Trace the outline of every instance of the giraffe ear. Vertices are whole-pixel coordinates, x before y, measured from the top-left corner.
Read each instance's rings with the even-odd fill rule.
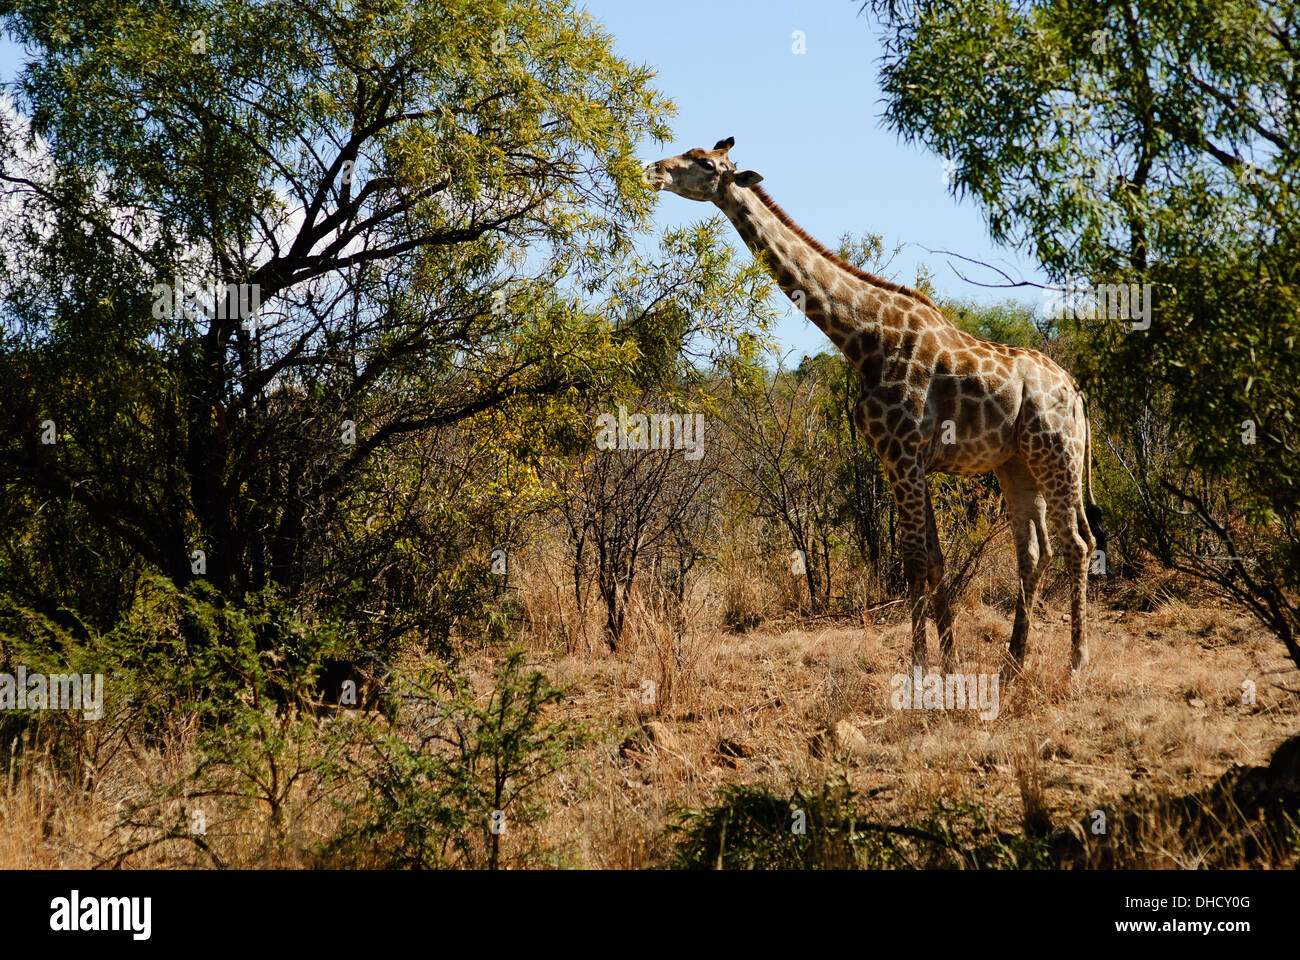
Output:
[[[735,145],[734,137],[729,137],[725,139],[718,141],[713,148],[715,150],[724,149],[728,150]]]
[[[747,188],[755,186],[763,180],[763,176],[752,170],[745,171],[737,172],[734,177],[733,182],[738,186]]]

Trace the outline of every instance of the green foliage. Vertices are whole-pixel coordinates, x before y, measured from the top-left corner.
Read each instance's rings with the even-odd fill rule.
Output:
[[[536,859],[541,852],[527,841],[527,830],[547,816],[545,808],[535,800],[536,787],[575,761],[573,756],[591,737],[582,724],[563,721],[547,723],[547,712],[565,699],[562,691],[551,686],[540,672],[527,670],[522,651],[511,651],[498,662],[493,689],[484,703],[461,676],[441,669],[403,692],[408,720],[414,722],[417,736],[371,731],[373,754],[358,762],[372,799],[367,818],[354,832],[335,845],[341,850],[359,839],[376,843],[388,866],[423,869],[462,866],[495,868],[508,864],[522,865]]]
[[[814,789],[797,788],[786,798],[761,787],[732,784],[720,788],[716,803],[702,809],[678,811],[677,820],[668,827],[674,844],[670,866],[679,869],[841,869],[870,866],[897,866],[874,834],[855,829],[852,791],[846,783],[825,783]]]
[[[324,659],[354,653],[354,646],[331,624],[302,619],[272,590],[246,597],[242,604],[231,604],[201,581],[184,590],[156,575],[143,582],[132,607],[112,631],[97,632],[86,629],[75,634],[54,620],[4,597],[0,599],[0,641],[5,665],[24,664],[30,672],[58,673],[67,670],[106,676],[106,725],[125,724],[138,733],[158,734],[175,718],[196,719],[210,729],[228,721],[234,704],[246,704],[256,709],[284,703],[288,695],[309,693]]]
[[[325,661],[354,651],[334,626],[297,616],[272,590],[248,597],[242,605],[231,605],[202,582],[182,591],[164,577],[146,578],[129,613],[110,631],[71,633],[54,621],[6,599],[0,606],[0,659],[6,672],[21,664],[32,672],[103,674],[103,716],[90,724],[79,711],[13,712],[0,717],[0,737],[7,745],[20,727],[33,735],[27,749],[42,749],[73,784],[95,777],[100,764],[137,742],[162,746],[194,730],[193,766],[178,778],[151,784],[121,812],[114,856],[119,860],[162,842],[180,839],[203,851],[207,863],[223,865],[205,830],[192,829],[191,814],[216,821],[217,809],[251,811],[265,824],[268,849],[286,842],[285,810],[305,780],[318,777],[329,754],[346,746],[338,730],[319,728],[310,708],[316,699],[316,684]]]
[[[232,840],[221,824],[232,819],[264,824],[254,855],[259,860],[297,845],[301,854],[399,866],[497,865],[529,862],[545,853],[527,834],[547,814],[535,797],[537,786],[570,764],[591,736],[581,724],[552,720],[550,713],[565,697],[515,651],[501,657],[486,701],[450,663],[437,664],[420,683],[395,674],[388,695],[401,703],[402,730],[374,716],[341,708],[320,719],[318,684],[326,662],[352,652],[335,626],[297,616],[272,593],[249,597],[244,605],[229,605],[204,584],[181,591],[164,578],[153,578],[117,629],[83,642],[40,615],[8,603],[0,606],[0,670],[24,664],[30,673],[106,673],[103,717],[92,724],[75,711],[5,711],[0,721],[5,748],[25,730],[19,763],[32,751],[43,753],[74,782],[135,740],[162,744],[194,732],[190,764],[177,776],[151,783],[121,812],[112,856],[117,863],[159,844],[175,841],[193,845],[207,865],[226,866]],[[295,824],[317,807],[338,809],[341,826],[334,837],[302,837]],[[501,811],[505,831],[492,832],[492,815]]]
[[[270,586],[357,628],[367,648],[385,656],[411,640],[446,654],[452,638],[493,624],[496,585],[483,572],[492,550],[514,547],[536,505],[529,474],[548,453],[590,446],[590,405],[651,389],[703,404],[706,376],[751,376],[771,313],[768,278],[757,265],[739,262],[714,221],[663,235],[657,253],[632,242],[647,224],[650,198],[634,154],[642,137],[663,137],[668,106],[650,86],[651,72],[617,58],[610,39],[581,11],[561,0],[424,7],[400,0],[272,6],[231,0],[157,11],[122,3],[0,8],[5,28],[31,46],[0,168],[16,211],[1,222],[0,292],[6,319],[0,330],[0,478],[7,490],[0,589],[52,615],[64,607],[103,632],[118,622],[143,571],[158,569],[182,587],[200,575],[233,601]],[[251,324],[203,308],[158,310],[156,283],[243,282],[258,287],[263,308]],[[18,150],[39,134],[49,146],[33,165]],[[57,443],[37,442],[45,420],[55,422]],[[77,581],[93,569],[95,588]]]
[[[956,326],[977,337],[995,342],[1036,349],[1041,349],[1045,346],[1046,338],[1037,324],[1033,309],[1026,304],[1008,299],[997,303],[985,304],[974,300],[938,301],[942,311]]]
[[[156,10],[126,2],[0,7],[4,27],[34,53],[16,84],[20,117],[8,119],[0,177],[13,194],[0,270],[3,301],[0,479],[24,501],[58,500],[79,527],[71,558],[30,558],[1,580],[34,603],[98,542],[188,584],[193,550],[206,550],[208,580],[232,597],[274,584],[293,595],[337,589],[341,571],[364,583],[392,564],[402,538],[392,526],[339,554],[336,532],[391,459],[416,460],[431,433],[505,404],[607,385],[614,371],[633,369],[653,336],[613,329],[617,310],[596,295],[646,223],[650,198],[633,153],[642,136],[663,136],[667,104],[649,87],[650,73],[613,55],[611,38],[568,2],[415,4],[400,0],[272,5],[224,1]],[[249,283],[263,304],[254,324],[199,306],[168,308],[161,284]],[[693,302],[670,295],[654,317],[686,317]],[[123,604],[106,602],[93,612],[106,630]],[[715,260],[693,275],[700,284],[719,283]],[[35,439],[46,418],[57,423],[56,444]],[[427,515],[415,505],[389,502],[395,516]],[[709,256],[705,239],[681,255]],[[355,424],[355,443],[340,440],[347,422]]]
[[[856,795],[845,779],[827,781],[813,787],[796,784],[787,797],[763,787],[731,784],[719,789],[716,802],[700,810],[679,810],[667,831],[674,844],[669,865],[678,869],[912,869],[946,867],[997,869],[1041,868],[1047,865],[1047,845],[1018,833],[996,832],[983,807],[972,802],[938,803],[919,823],[894,825],[876,822],[860,810]]]
[[[1295,36],[1300,28],[1300,3],[1062,2],[898,3],[882,0],[870,4],[885,27],[883,79],[890,125],[955,162],[953,190],[980,203],[994,238],[1027,246],[1059,283],[1081,277],[1088,286],[1148,284],[1149,329],[1133,328],[1132,317],[1086,318],[1074,324],[1076,372],[1086,389],[1142,507],[1132,527],[1151,552],[1226,589],[1280,637],[1293,659],[1300,663],[1300,445],[1295,438],[1300,406],[1300,287],[1294,233],[1300,207]]]

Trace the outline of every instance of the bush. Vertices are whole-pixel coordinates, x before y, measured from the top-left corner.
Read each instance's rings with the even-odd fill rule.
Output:
[[[667,830],[675,845],[668,865],[678,869],[817,869],[1021,868],[1045,866],[1045,843],[1014,833],[994,832],[982,807],[972,803],[938,804],[921,823],[893,825],[873,821],[858,809],[855,793],[845,780],[832,780],[813,788],[796,784],[787,798],[761,786],[727,785],[719,791],[718,802],[698,811],[678,811],[677,820]]]
[[[532,799],[538,785],[575,761],[572,757],[591,737],[581,723],[545,723],[546,709],[563,701],[564,693],[550,685],[542,673],[526,670],[522,651],[511,651],[498,664],[493,691],[481,706],[467,680],[448,669],[439,669],[422,683],[411,682],[401,696],[409,736],[368,726],[365,731],[369,750],[349,763],[367,783],[367,807],[360,824],[333,845],[345,858],[377,848],[384,866],[422,869],[461,866],[495,869],[508,863],[520,865],[535,861],[541,852],[524,840],[504,848],[503,838],[543,821],[547,811]]]

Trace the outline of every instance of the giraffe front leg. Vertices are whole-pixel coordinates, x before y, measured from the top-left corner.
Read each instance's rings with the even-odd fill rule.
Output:
[[[956,665],[952,615],[947,593],[947,586],[943,579],[941,566],[938,578],[932,577],[931,597],[937,629],[939,633],[941,657],[944,671],[948,673],[956,673]]]
[[[948,673],[955,672],[955,662],[952,618],[947,585],[944,576],[944,561],[932,505],[927,486],[925,490],[926,536],[926,570],[931,606],[939,635],[941,656],[944,671]]]
[[[911,662],[913,666],[924,666],[927,644],[927,565],[925,556],[921,551],[922,547],[918,545],[914,552],[904,548],[904,571],[908,583],[912,622],[912,647]]]
[[[924,666],[927,645],[926,634],[927,601],[929,568],[929,549],[926,516],[926,489],[923,469],[918,462],[895,466],[891,472],[891,481],[899,516],[899,528],[904,575],[907,579],[912,620],[912,666]]]

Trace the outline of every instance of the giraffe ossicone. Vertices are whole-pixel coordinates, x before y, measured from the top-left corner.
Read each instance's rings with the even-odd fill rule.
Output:
[[[695,201],[716,203],[783,290],[859,371],[863,390],[854,421],[883,462],[898,506],[903,560],[912,612],[912,663],[925,663],[927,613],[936,621],[945,671],[955,668],[952,621],[943,573],[943,558],[925,476],[932,471],[971,475],[994,471],[1006,502],[1016,547],[1020,589],[1008,650],[1015,665],[1022,666],[1037,588],[1052,552],[1048,536],[1049,516],[1071,578],[1071,670],[1079,670],[1089,659],[1086,639],[1087,577],[1094,550],[1104,543],[1099,511],[1091,498],[1090,437],[1083,396],[1069,374],[1041,352],[982,340],[954,326],[924,293],[872,275],[841,260],[807,234],[757,185],[764,179],[753,170],[739,170],[728,155],[735,139],[729,137],[708,150],[696,148],[646,166],[649,185]]]

